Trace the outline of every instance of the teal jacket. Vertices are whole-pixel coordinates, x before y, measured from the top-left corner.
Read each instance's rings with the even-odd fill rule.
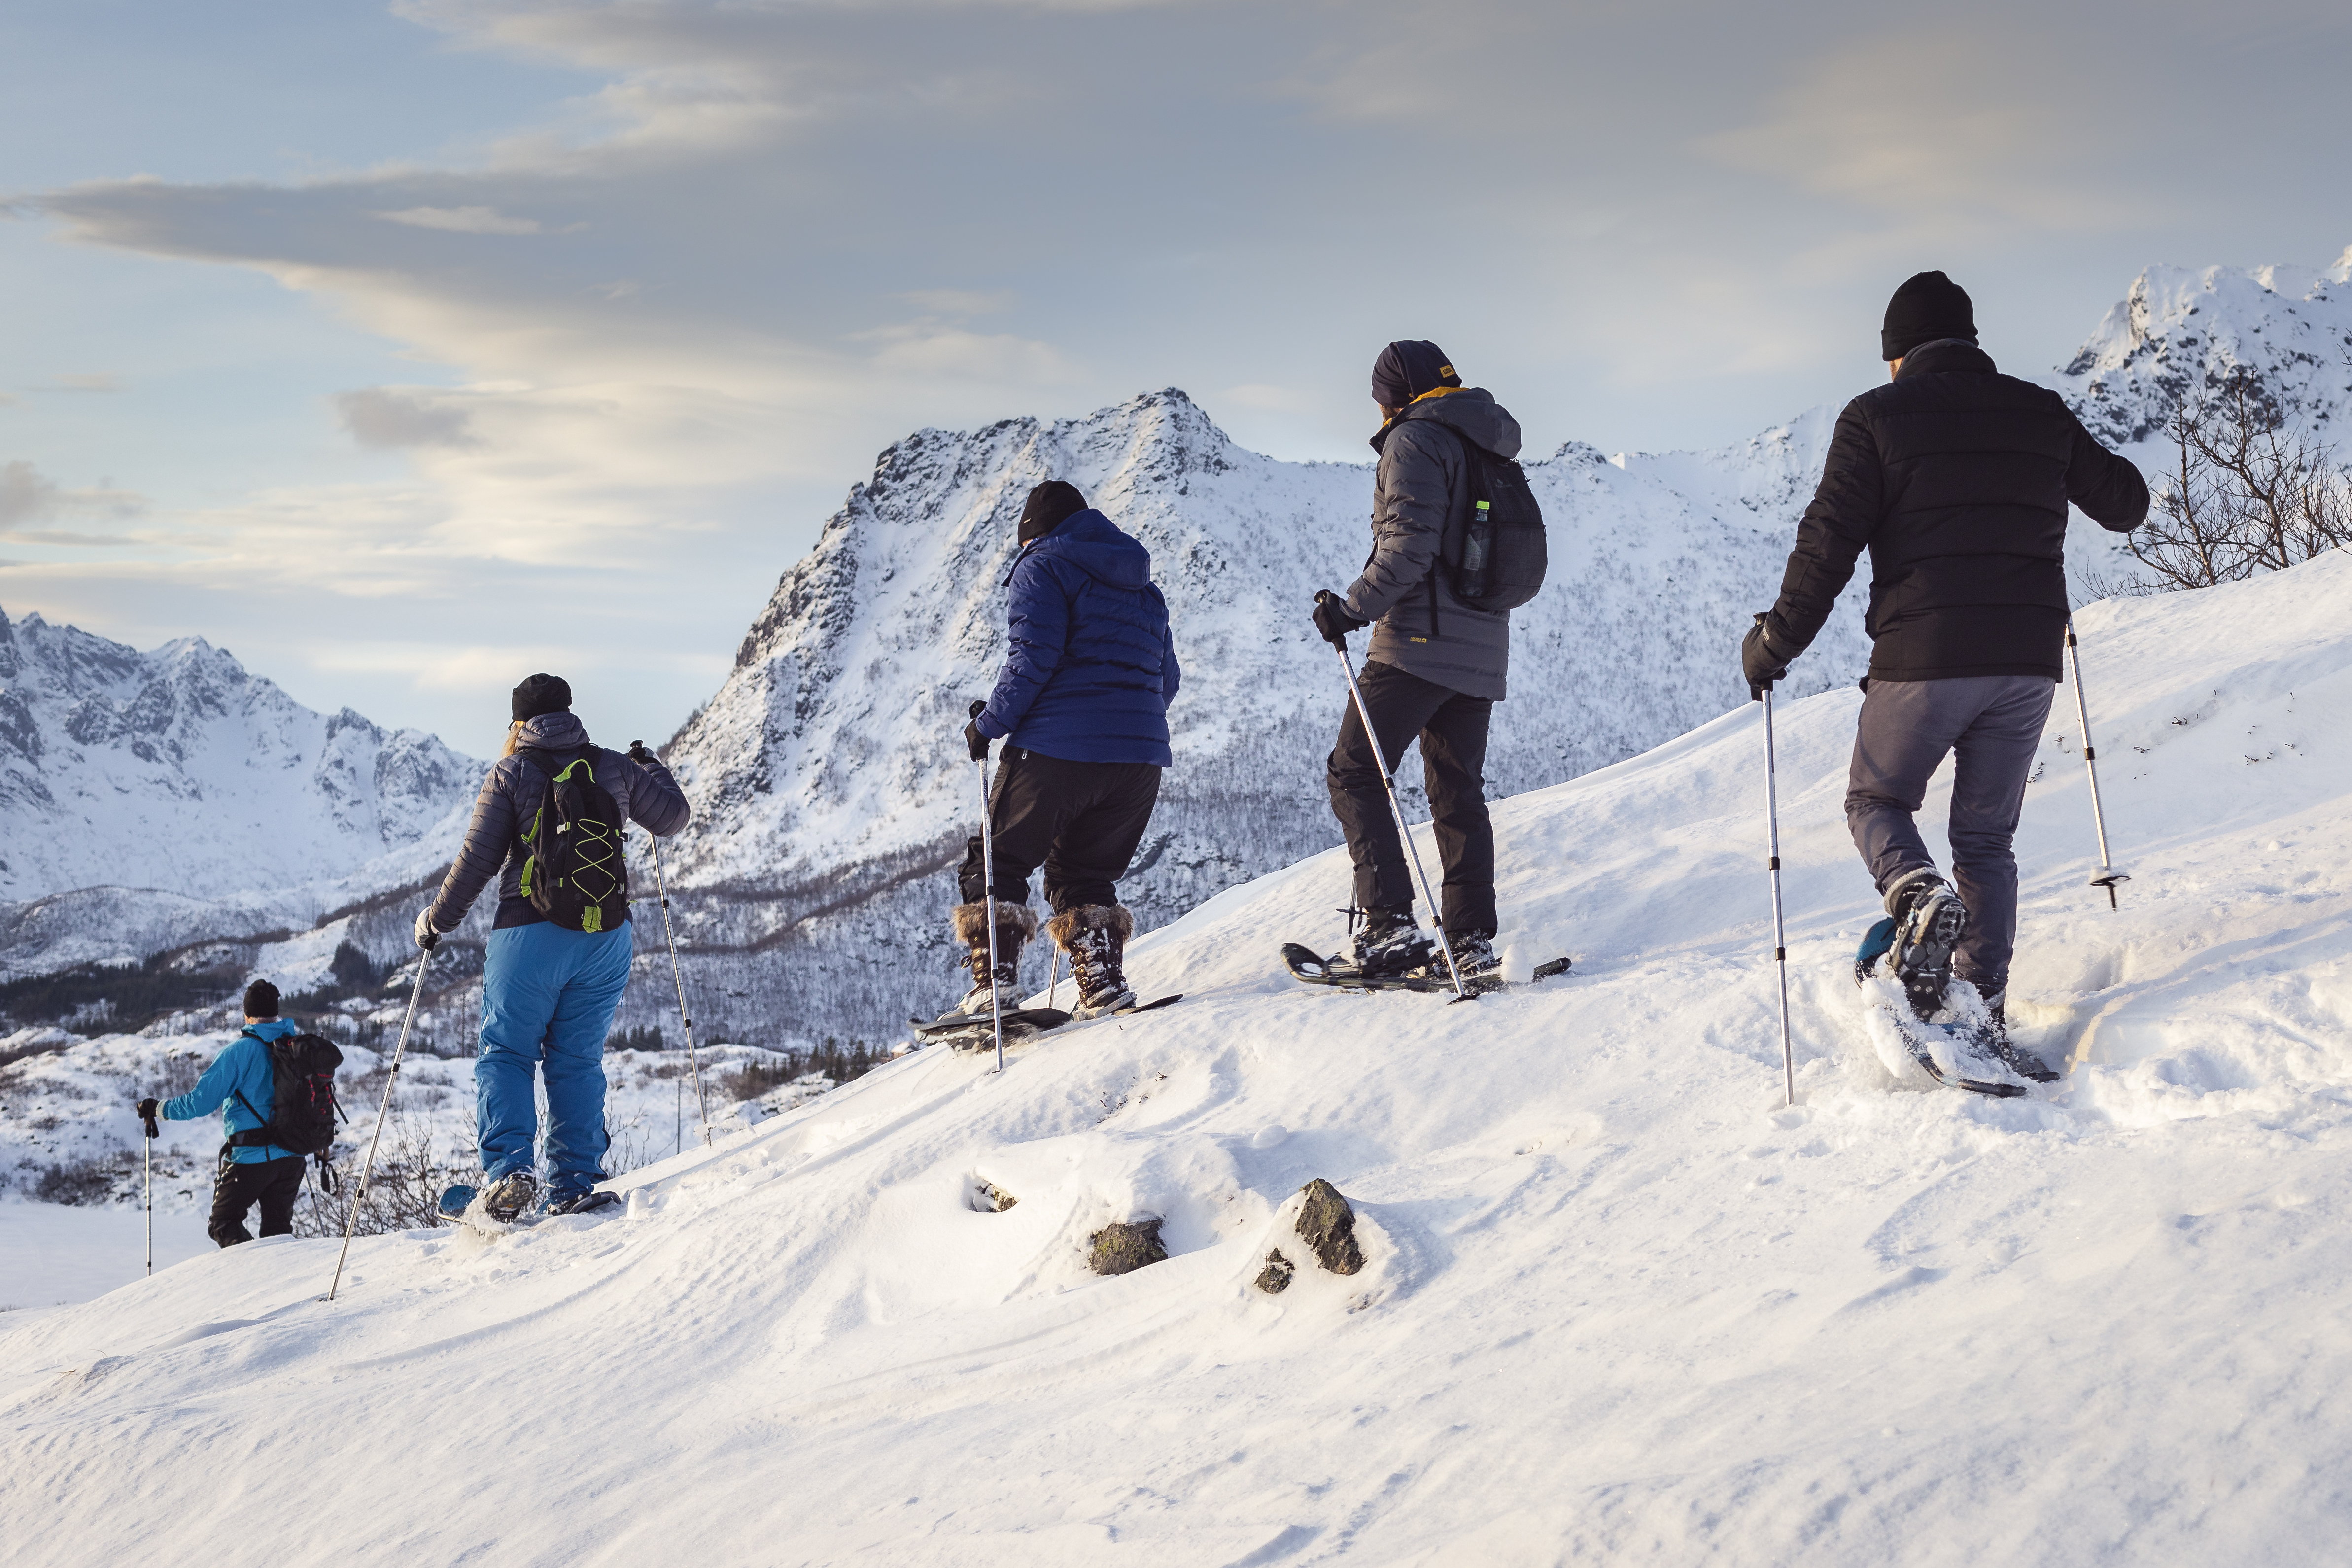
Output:
[[[273,1074],[266,1041],[289,1037],[300,1032],[293,1022],[274,1018],[249,1026],[247,1033],[223,1050],[189,1092],[164,1102],[160,1114],[168,1121],[196,1120],[224,1107],[224,1132],[230,1134],[266,1128],[273,1104]],[[238,1146],[228,1151],[232,1161],[247,1163],[299,1157],[277,1145]]]

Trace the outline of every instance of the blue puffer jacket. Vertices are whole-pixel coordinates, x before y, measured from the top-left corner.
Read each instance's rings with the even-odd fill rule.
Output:
[[[273,1074],[266,1041],[289,1037],[300,1032],[290,1020],[271,1019],[247,1026],[246,1033],[221,1052],[189,1092],[163,1102],[159,1113],[166,1121],[197,1120],[223,1108],[226,1135],[266,1128],[273,1105]],[[298,1157],[277,1145],[236,1147],[229,1155],[235,1163],[255,1163]]]
[[[1164,598],[1150,580],[1150,553],[1097,510],[1088,508],[1067,518],[1052,533],[1026,547],[1010,574],[1010,654],[977,725],[982,735],[1066,761],[1171,764],[1167,714],[1181,679]]]

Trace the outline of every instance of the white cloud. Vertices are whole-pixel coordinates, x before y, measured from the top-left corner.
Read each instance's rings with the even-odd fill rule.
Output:
[[[396,211],[377,212],[371,216],[394,223],[430,229],[466,234],[515,236],[541,234],[544,230],[536,219],[506,216],[487,205],[444,207],[422,205]]]

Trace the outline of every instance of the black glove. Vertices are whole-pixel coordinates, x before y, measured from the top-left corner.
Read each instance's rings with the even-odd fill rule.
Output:
[[[429,953],[437,947],[441,934],[433,925],[431,920],[432,910],[430,905],[419,912],[415,928],[415,941],[420,949]]]
[[[1313,619],[1318,631],[1334,647],[1344,650],[1346,636],[1370,624],[1350,614],[1341,597],[1327,589],[1318,592]]]
[[[971,703],[969,710],[971,720],[962,730],[971,759],[977,762],[986,762],[992,742],[979,731],[976,720],[985,709],[985,701],[976,700]]]
[[[1744,638],[1741,647],[1741,663],[1743,674],[1751,692],[1751,700],[1761,700],[1762,691],[1788,676],[1790,658],[1782,656],[1771,646],[1766,631],[1765,613],[1757,613],[1753,626]]]
[[[147,1098],[139,1101],[136,1108],[137,1113],[143,1124],[144,1136],[152,1140],[160,1137],[160,1128],[157,1121],[159,1100],[154,1098]]]
[[[633,741],[626,754],[631,761],[642,765],[656,760],[651,752],[646,748],[641,741]]]

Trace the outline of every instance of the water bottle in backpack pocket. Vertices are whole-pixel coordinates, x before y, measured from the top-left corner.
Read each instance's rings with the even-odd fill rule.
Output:
[[[1488,612],[1505,612],[1530,603],[1541,587],[1548,566],[1548,548],[1541,510],[1520,464],[1487,450],[1463,431],[1447,425],[1463,442],[1470,503],[1459,526],[1449,525],[1440,549],[1454,597],[1469,607]]]

